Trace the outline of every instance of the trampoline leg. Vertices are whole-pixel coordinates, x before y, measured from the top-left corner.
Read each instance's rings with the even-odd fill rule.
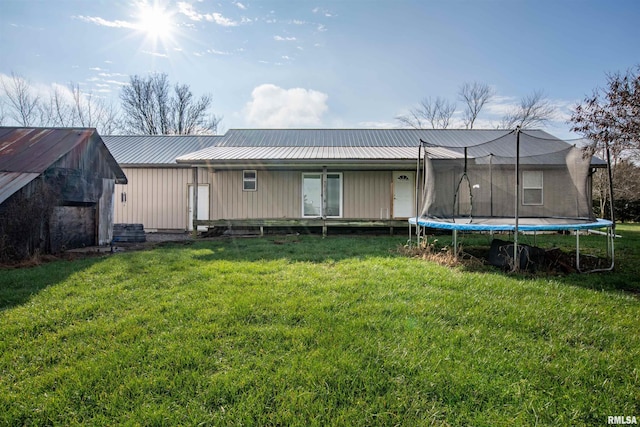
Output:
[[[578,272],[581,272],[580,265],[580,256],[579,237],[579,230],[575,230],[576,236],[576,268]]]
[[[607,231],[607,255],[610,256],[611,262],[609,267],[594,269],[586,271],[582,271],[580,268],[579,255],[580,257],[579,242],[579,232],[580,231],[576,230],[576,268],[579,273],[591,273],[600,272],[613,271],[615,264],[615,251],[614,244],[615,233],[613,233],[612,228],[608,226]]]
[[[453,231],[453,245],[454,255],[457,259],[458,250],[457,237],[457,231],[455,228]]]

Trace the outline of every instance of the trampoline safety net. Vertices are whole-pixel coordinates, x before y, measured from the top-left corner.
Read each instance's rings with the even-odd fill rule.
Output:
[[[585,220],[593,220],[589,174],[591,169],[591,157],[584,156],[582,150],[556,138],[541,138],[516,129],[496,139],[471,146],[445,146],[422,141],[424,147],[420,217],[446,222],[464,221],[473,223],[474,219],[512,217],[516,215],[529,218],[567,218]]]

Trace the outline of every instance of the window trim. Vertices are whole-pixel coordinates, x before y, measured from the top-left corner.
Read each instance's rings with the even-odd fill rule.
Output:
[[[522,206],[544,206],[544,174],[542,170],[523,170],[522,173]],[[528,186],[530,187],[525,186],[525,177],[524,179],[526,173],[535,173],[539,174],[541,183],[540,186]],[[530,203],[525,202],[525,194],[526,190],[540,190],[540,202]]]
[[[252,192],[258,191],[257,190],[257,183],[258,179],[257,170],[243,170],[242,172],[243,184],[243,191]],[[245,175],[250,172],[254,174],[254,178],[249,178]],[[251,183],[253,184],[253,188],[247,188],[247,183]]]
[[[328,172],[324,175],[323,172],[303,172],[301,175],[301,213],[303,218],[314,218],[326,216],[324,217],[328,218],[342,218],[344,213],[344,177],[342,172]],[[304,198],[305,195],[304,190],[304,183],[305,177],[310,176],[320,176],[321,184],[321,199],[324,199],[322,192],[323,188],[322,183],[324,177],[334,176],[332,175],[337,175],[339,178],[339,215],[322,215],[325,213],[321,211],[320,215],[305,215]]]

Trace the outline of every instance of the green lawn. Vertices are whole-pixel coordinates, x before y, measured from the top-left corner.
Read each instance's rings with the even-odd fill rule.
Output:
[[[607,425],[607,415],[640,416],[640,284],[640,226],[624,225],[617,230],[624,238],[616,240],[618,263],[615,273],[550,277],[504,274],[489,267],[480,271],[446,267],[402,255],[398,249],[407,237],[327,237],[307,236],[217,240],[160,247],[156,249],[74,261],[58,261],[27,269],[0,270],[0,425],[205,425],[286,426],[417,425],[460,426]],[[547,243],[573,246],[574,238],[549,236]],[[603,239],[583,238],[584,246],[602,245]]]

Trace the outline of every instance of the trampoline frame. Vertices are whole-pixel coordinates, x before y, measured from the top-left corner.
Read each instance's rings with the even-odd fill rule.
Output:
[[[602,219],[566,218],[521,218],[519,214],[520,193],[521,189],[520,174],[520,136],[521,130],[518,126],[514,131],[516,137],[515,178],[514,217],[507,217],[475,218],[471,216],[460,218],[449,218],[445,220],[434,218],[417,217],[409,218],[409,243],[411,243],[411,225],[415,225],[418,244],[420,244],[420,227],[447,230],[451,230],[453,234],[453,242],[454,254],[458,254],[457,234],[458,230],[476,232],[487,231],[514,232],[514,249],[513,270],[518,271],[518,264],[515,260],[521,252],[518,247],[518,236],[520,232],[555,231],[574,231],[576,236],[576,268],[578,272],[585,273],[614,270],[615,261],[614,239],[615,235],[615,221]],[[611,265],[607,268],[584,271],[580,269],[580,245],[579,236],[581,231],[592,230],[606,228],[607,254],[611,259]],[[419,210],[421,163],[423,145],[427,143],[421,139],[419,144],[416,171],[416,215]],[[458,183],[454,197],[454,206],[462,180],[467,176],[467,147],[464,147],[464,172]],[[611,166],[610,161],[608,158],[607,167],[610,172]],[[547,223],[535,223],[541,220],[547,221]],[[493,205],[491,205],[491,213],[493,216]],[[426,171],[423,178],[426,179]],[[425,168],[426,164],[421,165]],[[611,176],[609,178],[611,185]]]
[[[409,230],[411,241],[411,226],[415,225],[417,241],[419,246],[421,240],[419,227],[452,231],[453,246],[454,254],[458,254],[458,231],[483,232],[511,232],[515,233],[524,232],[553,231],[574,231],[576,238],[576,270],[581,273],[587,273],[607,271],[612,271],[615,265],[615,258],[613,221],[602,219],[591,221],[576,219],[574,223],[568,218],[556,218],[555,221],[566,221],[553,223],[554,218],[544,218],[551,223],[541,224],[534,224],[521,218],[519,224],[509,224],[508,220],[514,219],[505,217],[502,225],[499,217],[492,218],[493,224],[479,222],[467,223],[443,221],[432,219],[413,217],[408,219],[410,225]],[[607,255],[611,258],[610,266],[602,269],[582,270],[580,266],[580,231],[594,230],[606,228]],[[518,250],[516,246],[514,252]]]

